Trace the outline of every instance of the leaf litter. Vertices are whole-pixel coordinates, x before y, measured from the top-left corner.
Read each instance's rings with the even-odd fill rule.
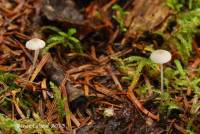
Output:
[[[80,1],[64,0],[59,1],[54,0],[20,1],[0,0],[0,133],[67,133],[90,134],[104,133],[108,134],[135,133],[196,133],[200,132],[199,120],[200,114],[200,69],[199,26],[200,0],[181,1],[169,0],[164,1],[160,0],[150,1],[152,0],[127,0],[123,1],[117,0],[105,0],[101,1],[93,0]],[[151,52],[162,48],[171,52],[173,58],[164,68],[165,83],[164,84],[165,91],[163,94],[159,89],[160,85],[159,66],[152,63],[149,59]],[[33,53],[25,48],[25,42],[33,38],[40,38],[47,42],[47,47],[42,50],[40,57],[30,79],[28,78],[33,60]],[[105,110],[112,110],[112,116],[105,116]]]

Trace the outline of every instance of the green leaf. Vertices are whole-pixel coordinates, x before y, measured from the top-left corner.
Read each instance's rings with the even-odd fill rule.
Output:
[[[65,37],[65,38],[69,38],[69,35],[67,33],[63,32],[58,32],[59,35]]]
[[[46,30],[50,30],[56,32],[57,33],[62,32],[60,29],[54,26],[44,26],[40,29],[43,31]]]
[[[73,42],[75,44],[80,44],[80,42],[77,38],[73,37],[69,37],[69,40]]]
[[[182,78],[186,78],[186,72],[184,71],[182,66],[179,60],[175,60],[174,62],[176,66],[178,71]]]
[[[126,17],[124,16],[128,13],[125,11],[124,10],[120,5],[117,4],[114,4],[112,7],[112,10],[119,11],[121,16],[124,17]]]
[[[51,36],[50,36],[46,42],[47,42],[47,44],[55,43],[56,42],[60,42],[58,43],[63,42],[65,41],[65,39],[63,36],[57,35],[53,35]]]
[[[64,43],[62,41],[58,42],[59,41],[55,42],[51,42],[53,43],[47,45],[44,49],[43,47],[41,54],[42,52],[42,55],[46,54],[49,50],[50,49],[54,47],[59,44]]]
[[[117,4],[114,4],[112,7],[113,10],[122,10],[121,6]]]
[[[170,102],[166,105],[168,105],[168,110],[171,110],[169,111],[174,110],[179,110],[181,108],[178,106],[173,102]]]
[[[125,11],[124,10],[120,5],[116,4],[115,4],[112,6],[112,10],[118,11],[119,13],[120,14],[114,15],[111,17],[115,20],[116,20],[119,25],[119,28],[121,32],[126,32],[127,30],[125,27],[124,20],[125,22],[125,15],[128,13]]]
[[[75,49],[74,45],[70,42],[67,42],[66,41],[65,46],[70,46],[68,47],[72,50],[76,50]]]
[[[70,36],[74,35],[77,31],[75,28],[69,28],[67,32],[68,36]]]

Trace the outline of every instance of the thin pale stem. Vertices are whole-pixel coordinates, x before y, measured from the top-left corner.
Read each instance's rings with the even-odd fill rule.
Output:
[[[33,64],[31,68],[29,73],[28,78],[29,79],[32,74],[32,73],[34,70],[36,66],[37,61],[39,54],[39,50],[35,50],[34,54],[33,63],[32,61]]]
[[[34,54],[33,65],[33,70],[35,68],[38,57],[39,53],[39,50],[35,50]]]
[[[163,64],[160,64],[161,74],[160,78],[161,76],[161,92],[164,92],[164,82],[163,69]]]

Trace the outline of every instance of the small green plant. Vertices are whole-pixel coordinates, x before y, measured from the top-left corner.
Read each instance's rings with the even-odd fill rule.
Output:
[[[2,82],[6,84],[11,84],[11,83],[17,76],[14,74],[8,72],[0,71],[0,82]]]
[[[3,94],[11,90],[16,90],[14,89],[19,88],[19,86],[14,83],[14,81],[17,77],[18,76],[12,73],[1,71],[0,72],[0,84],[2,84],[3,85],[0,91],[0,97],[5,95]]]
[[[176,25],[175,27],[174,27],[172,32],[168,39],[169,43],[175,45],[181,57],[184,64],[187,64],[188,60],[191,55],[192,51],[192,41],[195,35],[200,33],[198,26],[200,26],[200,0],[167,0],[167,4],[168,6],[178,12],[175,13],[176,17],[176,21],[175,19]]]
[[[199,88],[200,84],[200,79],[199,77],[195,77],[191,79],[189,79],[188,73],[186,69],[185,70],[183,66],[182,66],[180,61],[179,60],[175,60],[174,62],[176,66],[176,69],[168,68],[165,70],[166,77],[168,80],[169,81],[174,81],[172,82],[168,82],[170,83],[169,86],[172,87],[177,90],[182,90],[182,88],[191,88],[192,91],[199,97],[200,97],[200,92]]]
[[[162,92],[161,94],[160,92],[160,97],[162,101],[162,103],[160,103],[160,108],[162,112],[166,114],[166,117],[169,117],[172,113],[173,110],[181,110],[181,109],[176,103],[173,98],[172,98],[168,92]]]
[[[167,0],[167,6],[173,9],[173,10],[180,11],[181,11],[184,6],[184,0]]]
[[[132,78],[131,87],[133,88],[135,87],[139,79],[144,68],[145,67],[146,67],[150,70],[153,69],[151,70],[157,71],[158,69],[158,65],[157,65],[150,60],[150,59],[138,56],[131,56],[129,57],[128,57],[124,59],[119,59],[113,58],[116,62],[117,66],[121,71],[122,72],[128,75],[128,78],[129,76],[131,80]]]
[[[192,79],[190,81],[187,75],[187,70],[184,70],[181,64],[180,65],[180,61],[176,60],[175,61],[175,65],[176,65],[179,76],[178,75],[174,83],[176,88],[178,89],[180,87],[185,87],[189,88],[188,87],[192,89],[195,94],[199,97],[200,97],[200,93],[199,89],[200,83],[200,78],[196,77],[195,77]]]
[[[58,129],[54,126],[53,125],[52,127],[53,123],[48,123],[46,120],[42,119],[41,118],[38,114],[33,112],[32,114],[33,118],[27,118],[19,120],[16,121],[21,125],[21,128],[25,129],[25,132],[30,134],[34,133],[41,134],[49,134],[58,133],[57,130]]]
[[[136,89],[135,88],[136,93],[140,96],[142,95],[146,95],[149,89],[148,86],[144,85],[141,85],[141,86]]]
[[[166,38],[169,44],[171,44],[175,45],[181,57],[184,64],[187,64],[188,60],[192,53],[192,41],[195,35],[200,33],[198,26],[200,26],[200,8],[193,10],[188,12],[180,13],[177,15],[177,19],[176,20],[177,24],[174,28],[174,29],[169,37]]]
[[[193,119],[191,119],[190,121],[189,119],[187,126],[187,131],[186,129],[187,134],[195,134],[195,132],[193,130]]]
[[[183,9],[187,9],[192,10],[200,7],[200,0],[167,0],[167,6],[173,9],[174,10],[178,11],[179,12],[185,10]]]
[[[116,11],[116,15],[114,15],[112,16],[114,20],[116,20],[119,25],[119,28],[121,32],[126,32],[127,30],[125,26],[125,22],[123,21],[125,21],[125,17],[128,12],[124,11],[124,10],[120,5],[116,4],[112,6],[112,10]]]
[[[184,70],[179,60],[174,60],[174,62],[176,66],[177,70],[180,75],[180,78],[185,79],[187,76],[186,70]]]
[[[0,113],[0,133],[6,133],[13,134],[17,133],[18,134],[22,134],[22,131],[20,127],[20,124],[13,120]]]
[[[50,87],[53,91],[54,98],[58,109],[59,115],[60,113],[60,117],[61,119],[65,116],[64,105],[64,101],[65,101],[62,97],[61,93],[58,87],[52,82],[50,82]]]
[[[47,42],[46,40],[47,46],[43,49],[43,53],[46,53],[50,48],[54,47],[59,44],[65,46],[63,47],[71,48],[69,49],[74,50],[78,52],[83,53],[83,48],[82,48],[80,40],[75,37],[74,34],[77,32],[75,28],[69,28],[66,33],[62,31],[56,27],[52,26],[44,26],[42,29],[42,31],[46,30],[50,30],[54,32],[55,32],[55,34],[50,36],[47,40]]]

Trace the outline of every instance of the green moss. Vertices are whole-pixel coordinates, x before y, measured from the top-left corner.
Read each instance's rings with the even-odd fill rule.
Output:
[[[129,56],[129,57],[122,59],[113,58],[116,62],[116,64],[120,71],[124,73],[133,80],[132,81],[130,86],[133,88],[135,87],[142,73],[145,68],[145,67],[149,70],[145,71],[148,72],[150,70],[156,72],[157,72],[158,68],[158,65],[152,62],[150,59],[138,56]]]
[[[0,113],[0,132],[9,134],[13,134],[17,133],[18,134],[22,134],[22,131],[20,127],[20,124],[13,120]]]
[[[112,11],[113,10],[119,13],[116,13],[116,15],[113,15],[112,18],[117,21],[117,22],[119,25],[120,32],[126,32],[127,30],[126,26],[125,28],[125,24],[124,20],[125,22],[125,17],[128,12],[125,11],[120,5],[116,4],[115,3],[112,7]]]
[[[0,82],[2,82],[6,84],[14,86],[12,83],[13,81],[17,76],[14,74],[8,72],[0,71]]]
[[[60,119],[62,120],[62,119],[66,114],[64,110],[64,103],[65,99],[62,98],[61,92],[57,86],[52,82],[50,82],[50,86],[53,91],[54,99],[56,103],[58,110],[58,111],[60,115]]]

